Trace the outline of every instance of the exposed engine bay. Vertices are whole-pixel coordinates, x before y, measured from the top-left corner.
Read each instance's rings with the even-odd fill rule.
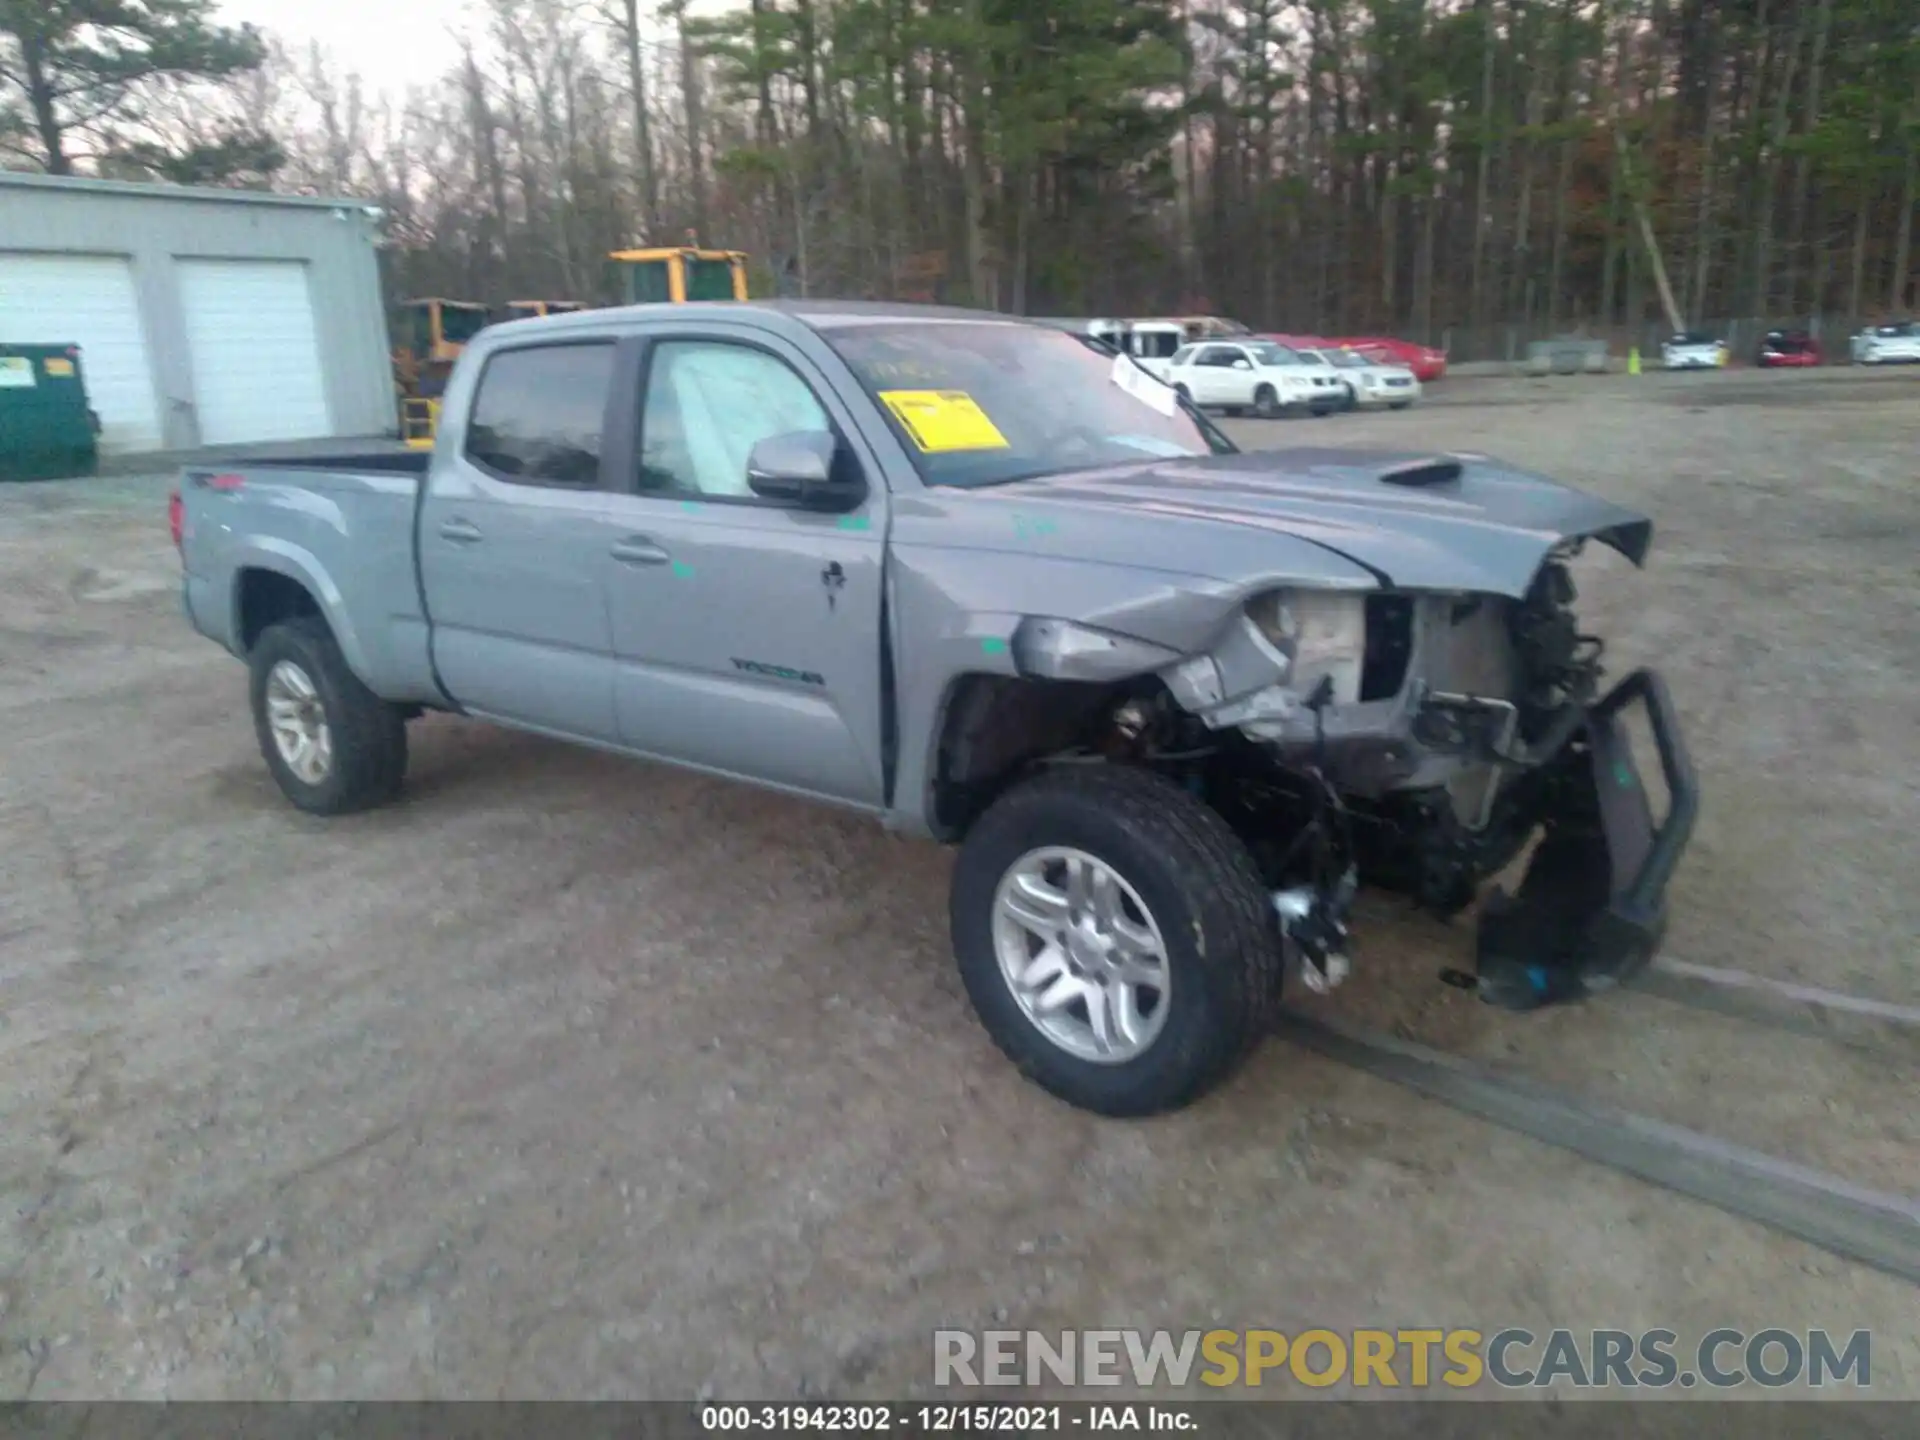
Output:
[[[1171,773],[1233,825],[1261,867],[1290,957],[1310,990],[1329,990],[1348,974],[1349,909],[1361,882],[1404,893],[1442,917],[1473,904],[1483,883],[1540,840],[1516,897],[1494,890],[1483,901],[1477,976],[1447,975],[1497,1003],[1525,1009],[1614,983],[1649,957],[1658,939],[1664,874],[1635,896],[1662,849],[1677,851],[1691,822],[1691,776],[1659,713],[1666,696],[1651,673],[1638,672],[1602,702],[1603,642],[1579,628],[1570,564],[1584,543],[1574,539],[1549,554],[1522,599],[1482,594],[1320,590],[1271,591],[1251,600],[1211,648],[1136,677],[1109,711],[1094,747],[1104,758]],[[1658,828],[1617,712],[1633,700],[1646,700],[1668,774],[1669,816]],[[1032,668],[1042,670],[1075,642],[1071,626],[1026,637]]]

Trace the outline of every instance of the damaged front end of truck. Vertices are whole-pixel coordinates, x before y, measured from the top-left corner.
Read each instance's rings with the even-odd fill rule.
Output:
[[[1615,985],[1649,961],[1664,932],[1666,886],[1692,831],[1698,790],[1665,684],[1644,668],[1606,686],[1603,642],[1580,627],[1571,563],[1594,538],[1640,563],[1651,538],[1647,521],[1609,508],[1590,523],[1533,528],[1530,579],[1511,563],[1524,547],[1508,544],[1506,580],[1487,580],[1496,568],[1463,542],[1461,576],[1491,588],[1447,588],[1445,558],[1396,567],[1420,519],[1389,526],[1390,541],[1370,547],[1348,536],[1348,553],[1379,574],[1375,589],[1275,586],[1244,600],[1204,650],[1156,664],[1121,690],[1095,743],[1106,758],[1169,772],[1226,819],[1250,849],[1267,885],[1290,960],[1309,989],[1329,990],[1347,975],[1351,907],[1360,883],[1403,893],[1443,917],[1480,903],[1475,972],[1443,976],[1497,1005],[1525,1010]],[[1013,638],[1023,674],[1061,677],[1143,667],[1151,649],[1068,621],[1027,620]],[[1387,484],[1423,488],[1459,481],[1456,460],[1382,474]],[[1651,793],[1633,735],[1649,734],[1659,793]],[[1512,891],[1486,883],[1513,867],[1522,874]],[[1417,575],[1417,586],[1396,584],[1395,568]]]

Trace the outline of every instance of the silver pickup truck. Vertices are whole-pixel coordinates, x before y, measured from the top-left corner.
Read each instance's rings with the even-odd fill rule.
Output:
[[[455,712],[831,802],[960,847],[949,900],[952,945],[979,1018],[1018,1067],[1060,1097],[1104,1114],[1140,1114],[1185,1105],[1225,1078],[1267,1028],[1285,975],[1323,991],[1346,975],[1349,908],[1360,881],[1408,893],[1444,916],[1480,902],[1478,973],[1451,978],[1516,1009],[1580,996],[1644,965],[1661,937],[1666,886],[1694,821],[1696,788],[1663,685],[1644,670],[1601,692],[1601,643],[1577,626],[1568,561],[1590,539],[1642,562],[1652,534],[1643,515],[1480,458],[1312,450],[1244,454],[1183,399],[1100,342],[995,315],[938,308],[753,303],[633,307],[500,325],[470,344],[448,385],[436,447],[189,468],[172,503],[190,623],[249,665],[251,706],[265,764],[296,807],[331,815],[387,801],[404,781],[408,721],[428,710]],[[1621,717],[1647,710],[1667,799],[1650,801]],[[1484,883],[1534,845],[1514,895]]]

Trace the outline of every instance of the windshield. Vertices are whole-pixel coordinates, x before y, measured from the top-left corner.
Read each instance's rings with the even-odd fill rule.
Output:
[[[1303,358],[1302,354],[1282,345],[1271,342],[1255,342],[1246,344],[1242,347],[1249,352],[1258,364],[1271,366],[1276,365],[1288,365],[1302,363]]]
[[[1368,360],[1351,350],[1343,350],[1326,351],[1324,357],[1330,364],[1338,368],[1368,368]]]
[[[1105,357],[1066,334],[1021,323],[915,321],[825,328],[822,333],[879,403],[900,435],[923,480],[928,484],[967,487],[1001,484],[1055,472],[1164,458],[1230,452],[1231,443],[1176,402],[1173,392],[1124,357]]]
[[[1883,324],[1874,327],[1873,334],[1878,337],[1887,338],[1900,338],[1909,336],[1913,333],[1915,328],[1911,322],[1895,322]]]
[[[487,325],[488,317],[484,309],[450,306],[442,308],[442,331],[447,342],[463,344],[472,339]]]

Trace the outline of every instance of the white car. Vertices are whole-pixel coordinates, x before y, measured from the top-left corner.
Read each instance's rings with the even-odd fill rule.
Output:
[[[1334,368],[1349,391],[1353,407],[1363,409],[1379,408],[1406,409],[1422,396],[1421,384],[1408,367],[1373,362],[1355,350],[1344,348],[1301,350],[1300,355],[1321,358]]]
[[[1920,326],[1911,321],[1900,321],[1867,327],[1850,338],[1850,355],[1854,363],[1870,365],[1920,362]]]
[[[1715,369],[1725,365],[1729,357],[1729,348],[1722,339],[1699,332],[1687,332],[1672,337],[1663,343],[1661,350],[1663,367],[1670,370],[1691,369]]]
[[[1222,408],[1230,414],[1249,409],[1266,419],[1286,414],[1324,414],[1345,406],[1346,390],[1336,371],[1327,364],[1309,364],[1290,348],[1264,340],[1231,343],[1213,342],[1185,346],[1170,358],[1162,378],[1200,407]]]

